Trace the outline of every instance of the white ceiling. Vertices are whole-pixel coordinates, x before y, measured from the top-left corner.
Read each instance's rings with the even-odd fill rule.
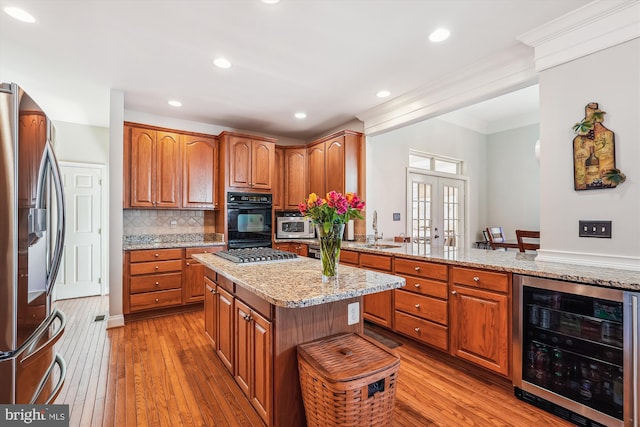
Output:
[[[0,81],[15,81],[29,91],[55,120],[108,127],[110,89],[124,91],[125,109],[305,140],[354,119],[356,115],[518,44],[517,36],[587,3],[582,0],[281,0],[277,5],[267,5],[258,0],[0,0],[0,6],[19,6],[29,11],[38,21],[25,25],[0,12]],[[527,109],[522,98],[504,105],[512,114],[518,106],[523,117],[537,112],[537,97],[525,92],[531,106]],[[504,122],[504,107],[492,112],[485,106],[479,126],[490,130],[498,117]],[[429,32],[442,25],[450,29],[452,37],[439,45],[427,41]],[[234,64],[227,71],[213,67],[212,60],[222,54]],[[390,98],[380,99],[374,94],[383,88],[392,92]],[[169,107],[167,100],[176,98],[184,104],[182,108]],[[305,120],[293,119],[296,110],[308,113]]]

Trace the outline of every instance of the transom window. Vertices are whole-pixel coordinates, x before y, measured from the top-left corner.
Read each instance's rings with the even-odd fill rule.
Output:
[[[410,150],[409,159],[409,167],[414,168],[452,174],[461,174],[461,166],[462,162],[459,160],[431,154],[414,150]]]

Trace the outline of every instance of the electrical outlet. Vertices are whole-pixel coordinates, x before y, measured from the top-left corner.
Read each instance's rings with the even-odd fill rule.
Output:
[[[177,220],[171,220],[170,223],[170,228],[177,228]]]
[[[393,221],[400,221],[400,215],[402,214],[398,213],[393,213]]]
[[[579,237],[604,238],[611,238],[612,221],[595,221],[579,220]]]
[[[359,319],[360,309],[359,302],[355,302],[355,303],[348,304],[348,325],[353,325],[359,323]]]

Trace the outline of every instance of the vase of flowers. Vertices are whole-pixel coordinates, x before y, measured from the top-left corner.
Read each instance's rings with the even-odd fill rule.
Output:
[[[311,193],[305,201],[298,206],[301,213],[306,217],[311,219],[315,225],[320,245],[322,268],[322,281],[326,283],[337,279],[337,264],[345,223],[354,218],[363,219],[361,212],[366,204],[354,193],[342,194],[331,190],[324,198],[318,197],[316,193]]]

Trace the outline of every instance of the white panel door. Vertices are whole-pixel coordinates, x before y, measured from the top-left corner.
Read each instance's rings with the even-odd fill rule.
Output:
[[[102,239],[101,235],[102,213],[102,170],[101,166],[84,165],[80,166],[62,164],[60,169],[62,174],[65,193],[66,221],[65,244],[61,266],[56,283],[56,299],[64,299],[90,296],[102,294]]]

